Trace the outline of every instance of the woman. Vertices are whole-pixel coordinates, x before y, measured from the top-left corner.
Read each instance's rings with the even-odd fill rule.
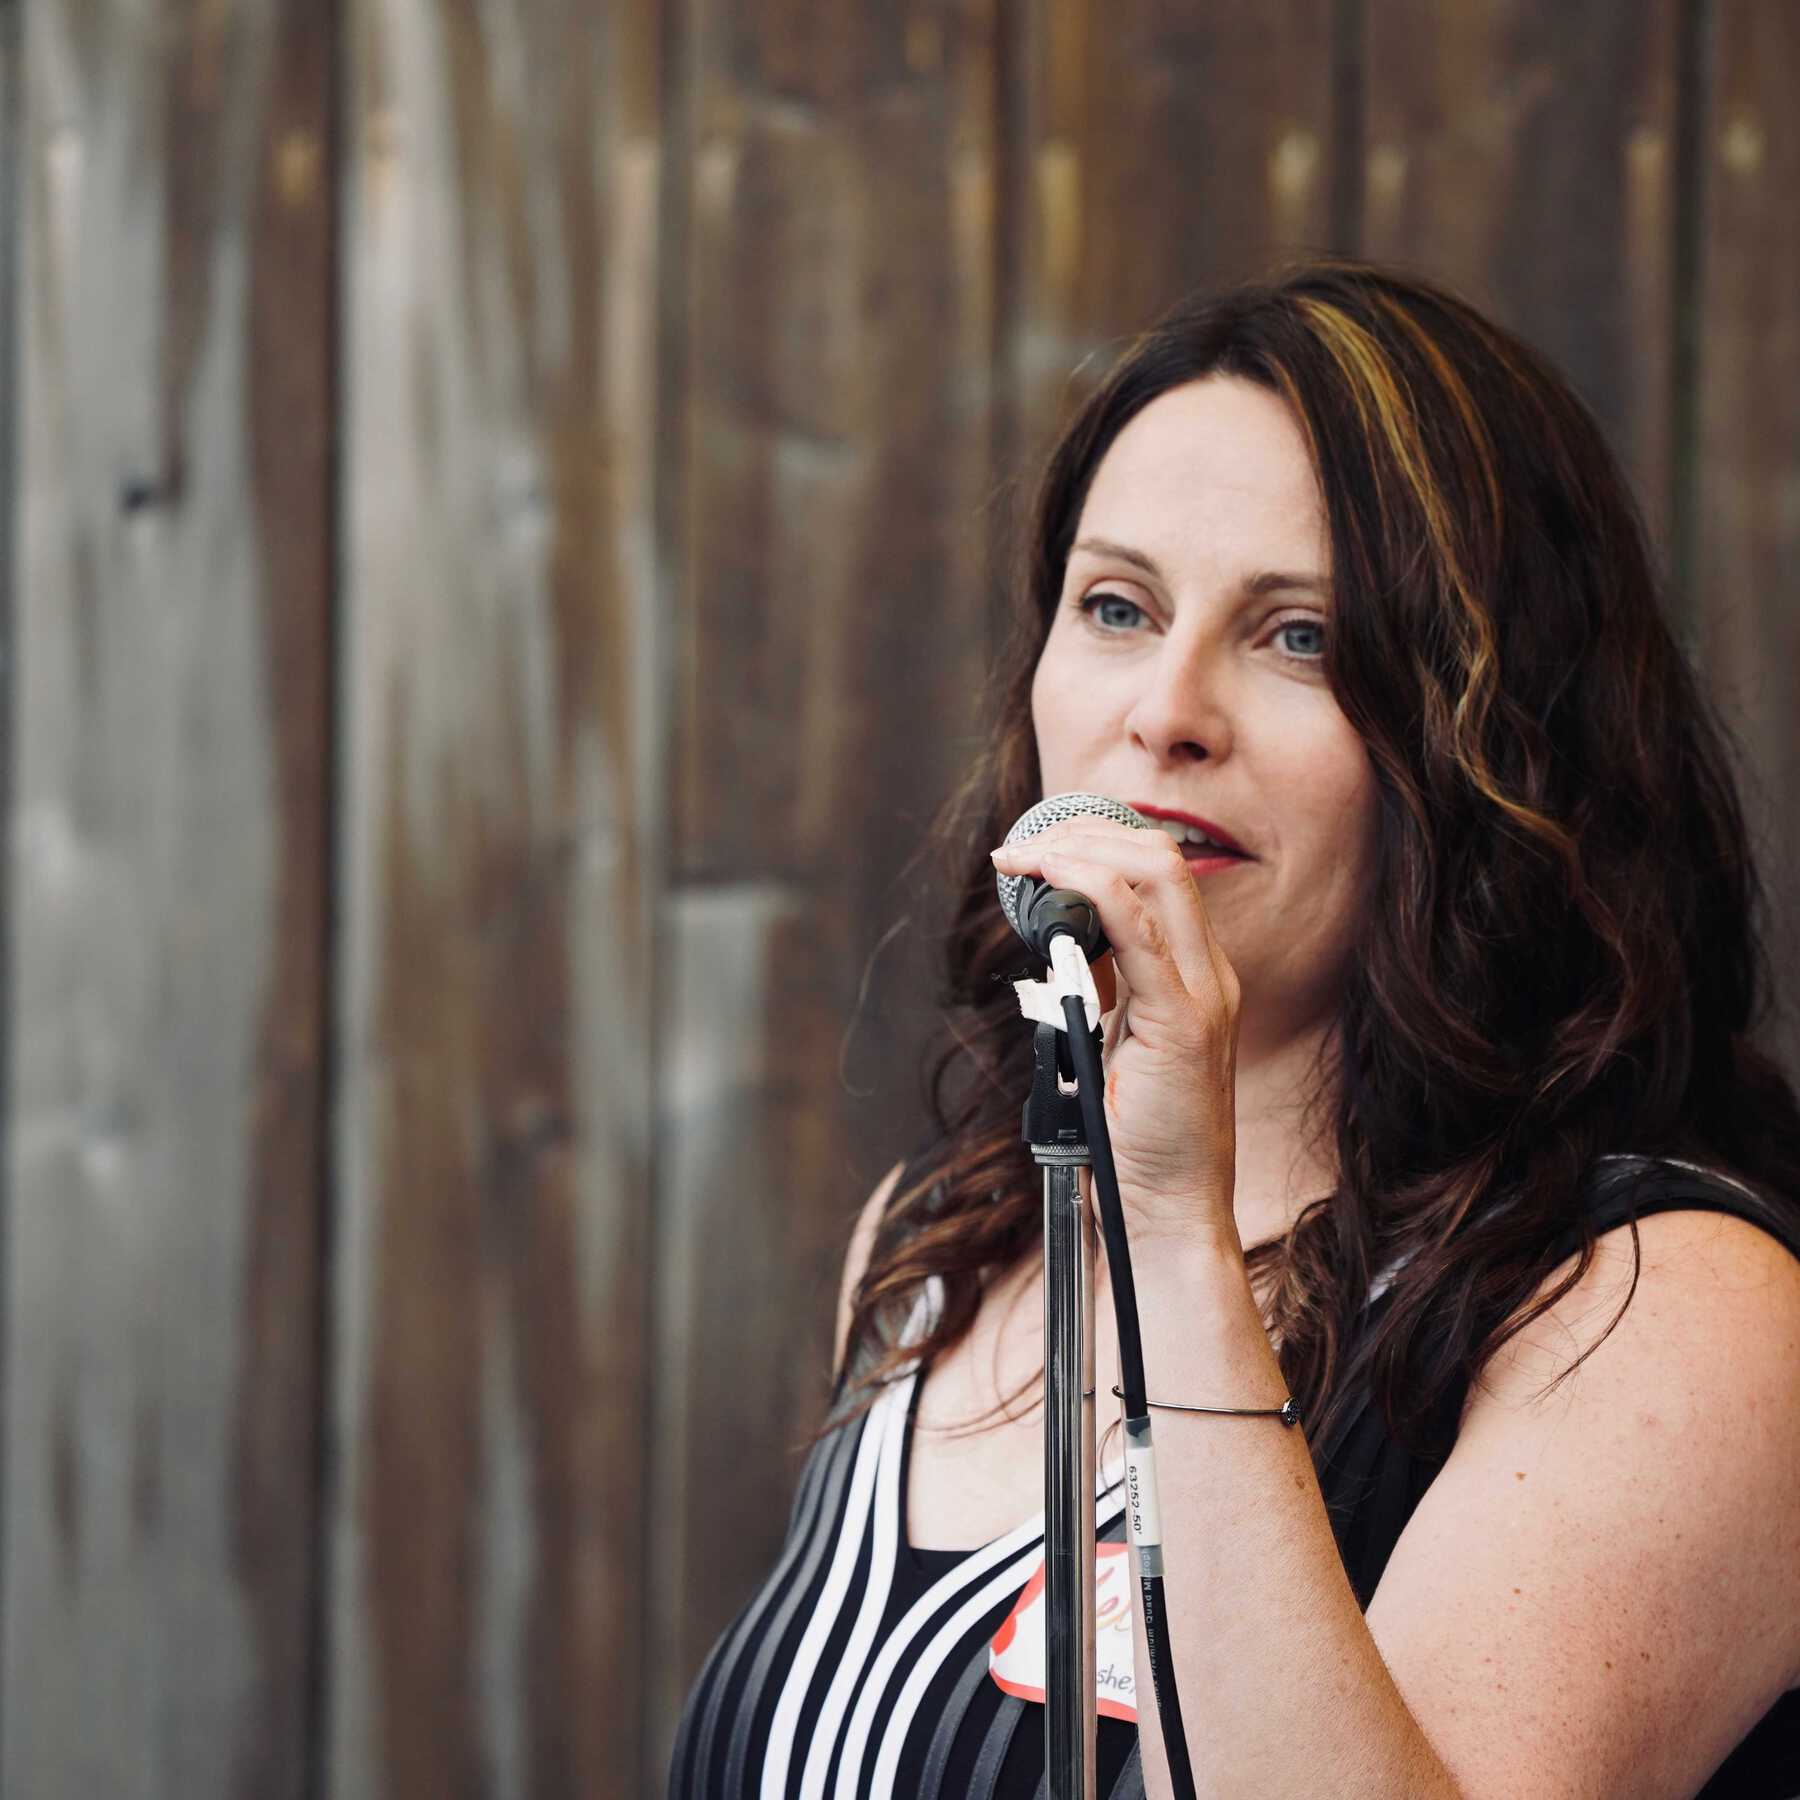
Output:
[[[783,1560],[707,1663],[686,1713],[670,1776],[673,1794],[1032,1795],[1043,1773],[1042,1717],[1019,1670],[1041,1541],[1039,1183],[1017,1133],[1031,1043],[1004,977],[1028,972],[993,897],[993,871],[1038,874],[1093,898],[1116,951],[1106,1094],[1154,1402],[1254,1409],[1296,1399],[1305,1421],[1156,1413],[1170,1630],[1195,1778],[1206,1795],[1789,1795],[1800,1791],[1800,1119],[1788,1081],[1751,1040],[1766,994],[1756,881],[1721,734],[1664,622],[1630,495],[1589,414],[1538,356],[1425,282],[1337,263],[1178,310],[1137,341],[1062,436],[1040,484],[991,748],[969,789],[934,1140],[866,1205],[844,1271],[837,1404],[805,1471]],[[1100,1792],[1170,1793],[1146,1668],[1108,1664]],[[1155,833],[1079,818],[997,853],[1008,824],[1045,793],[1109,793],[1158,819]],[[1116,1462],[1103,1463],[1100,1539],[1121,1538]],[[1098,1391],[1118,1380],[1107,1302],[1101,1302]]]

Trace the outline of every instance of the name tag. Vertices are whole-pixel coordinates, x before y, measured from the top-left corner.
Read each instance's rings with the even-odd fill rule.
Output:
[[[1096,1544],[1096,1705],[1100,1715],[1135,1724],[1137,1720],[1133,1647],[1129,1549],[1124,1543]],[[1040,1704],[1046,1700],[1046,1612],[1044,1596],[1044,1565],[1041,1558],[1012,1610],[990,1642],[990,1674],[995,1683],[1008,1694]]]

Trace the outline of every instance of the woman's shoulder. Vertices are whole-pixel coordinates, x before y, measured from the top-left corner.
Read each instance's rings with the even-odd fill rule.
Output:
[[[1559,1532],[1578,1524],[1596,1548],[1560,1569],[1559,1580],[1591,1583],[1623,1607],[1637,1605],[1620,1570],[1655,1562],[1665,1613],[1723,1641],[1740,1632],[1759,1639],[1765,1704],[1800,1680],[1800,1569],[1791,1552],[1800,1535],[1800,1495],[1791,1474],[1800,1463],[1800,1261],[1785,1211],[1777,1203],[1767,1217],[1786,1230],[1767,1229],[1762,1208],[1690,1203],[1720,1197],[1716,1171],[1685,1190],[1664,1171],[1668,1186],[1635,1211],[1636,1234],[1622,1227],[1598,1234],[1589,1266],[1566,1291],[1504,1344],[1474,1381],[1448,1465],[1435,1486],[1441,1507],[1511,1490],[1510,1507],[1524,1542],[1531,1508],[1542,1505],[1543,1556],[1554,1562]],[[1549,1276],[1539,1295],[1547,1298],[1571,1271],[1565,1264]]]
[[[925,1166],[917,1156],[900,1159],[888,1170],[860,1207],[851,1232],[839,1289],[833,1360],[833,1394],[840,1394],[890,1350],[915,1343],[933,1329],[944,1305],[944,1285],[938,1274],[928,1275],[904,1304],[884,1318],[876,1317],[851,1341],[859,1292],[866,1275],[919,1225],[915,1200],[924,1186]],[[941,1183],[924,1191],[927,1209],[942,1195]]]
[[[1768,1329],[1784,1322],[1792,1327],[1787,1352],[1800,1358],[1800,1254],[1783,1234],[1768,1229],[1760,1219],[1728,1208],[1702,1207],[1678,1203],[1639,1211],[1633,1218],[1598,1234],[1589,1267],[1545,1316],[1563,1343],[1586,1344],[1617,1313],[1638,1310],[1640,1332],[1645,1315],[1661,1315],[1665,1324],[1684,1323],[1682,1341],[1697,1347],[1703,1335],[1730,1340],[1749,1335],[1768,1345]],[[1546,1277],[1542,1291],[1554,1291],[1568,1271],[1566,1264]],[[1598,1313],[1593,1332],[1582,1326]]]
[[[1504,1344],[1483,1377],[1483,1386],[1524,1371],[1553,1376],[1591,1352],[1633,1312],[1632,1337],[1657,1328],[1694,1353],[1707,1343],[1726,1354],[1744,1337],[1756,1338],[1756,1355],[1765,1356],[1785,1326],[1792,1350],[1800,1350],[1800,1203],[1785,1201],[1725,1170],[1671,1156],[1623,1155],[1600,1158],[1583,1187],[1582,1207],[1561,1236],[1556,1260],[1543,1277],[1532,1300],[1551,1300],[1546,1310]],[[1587,1269],[1577,1273],[1582,1245],[1592,1239]]]
[[[1485,1620],[1482,1652],[1506,1673],[1490,1705],[1497,1730],[1511,1719],[1589,1719],[1602,1770],[1633,1771],[1633,1780],[1599,1778],[1606,1791],[1638,1791],[1644,1748],[1671,1707],[1690,1719],[1697,1765],[1715,1766],[1800,1679],[1800,1493],[1791,1476],[1800,1459],[1800,1259],[1756,1223],[1723,1210],[1671,1207],[1639,1219],[1637,1259],[1627,1231],[1605,1233],[1577,1283],[1509,1341],[1482,1372],[1450,1455],[1409,1519],[1384,1569],[1368,1615],[1384,1657],[1405,1690],[1454,1709],[1477,1694],[1453,1647],[1471,1618]]]
[[[856,1292],[868,1267],[875,1242],[888,1206],[897,1191],[908,1165],[903,1158],[891,1167],[862,1204],[851,1232],[840,1286],[834,1344],[833,1367],[841,1372]]]
[[[1587,1215],[1595,1236],[1588,1267],[1578,1273],[1577,1249],[1547,1273],[1533,1298],[1550,1304],[1499,1348],[1471,1389],[1462,1431],[1496,1408],[1536,1410],[1567,1380],[1640,1418],[1674,1463],[1721,1452],[1736,1429],[1746,1458],[1774,1472],[1800,1464],[1800,1234],[1793,1208],[1721,1171],[1665,1158],[1643,1158],[1605,1173]]]
[[[1549,1266],[1521,1312],[1539,1311],[1489,1355],[1462,1398],[1454,1446],[1466,1459],[1471,1444],[1539,1428],[1584,1434],[1601,1415],[1631,1422],[1630,1445],[1620,1454],[1653,1460],[1668,1480],[1696,1482],[1735,1464],[1738,1488],[1762,1482],[1771,1517],[1793,1503],[1792,1530],[1800,1533],[1800,1489],[1784,1500],[1800,1453],[1800,1235],[1791,1206],[1722,1169],[1663,1155],[1601,1158],[1583,1189],[1584,1211],[1563,1235],[1562,1256]],[[1593,1245],[1585,1270],[1577,1259],[1589,1235]]]

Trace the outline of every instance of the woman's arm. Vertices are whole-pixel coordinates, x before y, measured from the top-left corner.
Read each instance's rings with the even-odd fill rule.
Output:
[[[1305,1444],[1276,1420],[1154,1414],[1167,1567],[1165,1596],[1193,1765],[1201,1794],[1515,1797],[1689,1795],[1800,1671],[1800,1264],[1754,1225],[1713,1214],[1670,1211],[1642,1222],[1643,1271],[1619,1326],[1548,1400],[1534,1396],[1610,1322],[1630,1281],[1630,1232],[1609,1233],[1585,1279],[1496,1358],[1470,1401],[1453,1454],[1404,1531],[1365,1619],[1344,1573]],[[1152,1396],[1237,1405],[1278,1403],[1286,1390],[1233,1246],[1195,1242],[1135,1258]],[[1155,1725],[1143,1728],[1147,1793],[1171,1793]],[[1151,1691],[1140,1647],[1138,1691]]]
[[[1157,1410],[1152,1413],[1166,1571],[1164,1600],[1196,1790],[1201,1796],[1455,1796],[1459,1791],[1387,1672],[1345,1573],[1302,1433],[1270,1418],[1232,1418]],[[1133,1244],[1147,1380],[1152,1399],[1247,1407],[1280,1406],[1288,1392],[1250,1290],[1241,1251],[1225,1237]],[[1172,1795],[1144,1644],[1141,1598],[1135,1644],[1146,1793],[1156,1800]]]
[[[1700,1211],[1659,1213],[1638,1225],[1643,1270],[1620,1324],[1552,1396],[1540,1391],[1606,1329],[1632,1285],[1631,1231],[1608,1232],[1584,1281],[1494,1359],[1469,1403],[1454,1452],[1407,1526],[1369,1609],[1369,1626],[1409,1704],[1469,1793],[1689,1795],[1787,1687],[1800,1683],[1800,1261],[1748,1221]]]

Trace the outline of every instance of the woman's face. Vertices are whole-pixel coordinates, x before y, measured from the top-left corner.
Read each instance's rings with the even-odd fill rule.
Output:
[[[1109,795],[1148,812],[1202,819],[1225,829],[1249,857],[1203,868],[1197,846],[1186,851],[1218,939],[1241,983],[1241,1047],[1280,1041],[1330,1016],[1373,859],[1377,783],[1363,744],[1338,707],[1318,663],[1331,616],[1329,539],[1317,482],[1300,429],[1276,394],[1237,377],[1214,376],[1164,393],[1134,417],[1101,460],[1081,515],[1054,621],[1033,680],[1032,709],[1045,796],[1078,789]]]

